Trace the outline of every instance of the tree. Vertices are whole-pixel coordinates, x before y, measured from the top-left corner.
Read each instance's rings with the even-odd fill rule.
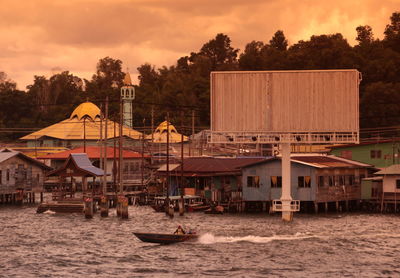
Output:
[[[361,98],[360,105],[361,109],[360,113],[361,123],[361,127],[377,127],[399,125],[400,119],[400,112],[398,108],[398,104],[400,101],[400,83],[393,83],[375,82],[367,85]]]
[[[111,116],[116,118],[119,110],[119,106],[118,102],[120,97],[120,89],[123,85],[123,80],[126,74],[122,70],[122,61],[118,59],[114,59],[109,57],[106,57],[99,60],[97,64],[96,70],[96,74],[92,75],[92,81],[85,80],[86,88],[86,94],[83,95],[90,100],[98,105],[106,99],[106,96],[108,96],[110,101],[109,110],[109,115],[115,115]],[[112,88],[115,84],[117,88]]]
[[[0,72],[0,92],[3,91],[12,90],[16,90],[16,83],[8,78],[7,74],[4,72]]]
[[[269,42],[270,47],[274,48],[278,50],[283,51],[287,50],[288,42],[282,30],[278,30]]]
[[[262,55],[261,52],[264,47],[264,43],[261,41],[252,41],[246,45],[244,52],[240,55],[239,62],[239,68],[242,70],[259,70],[263,69]]]
[[[357,34],[356,40],[358,41],[360,46],[363,45],[367,45],[371,44],[374,40],[372,29],[369,25],[364,25],[366,26],[359,26],[356,28]]]
[[[42,112],[47,112],[48,108],[48,104],[50,104],[50,82],[43,76],[36,76],[35,74],[34,79],[34,83],[31,85],[27,85],[28,93],[32,98],[34,102],[34,104],[38,106],[39,110]]]
[[[338,34],[326,35],[312,36],[309,41],[300,41],[292,46],[288,50],[288,67],[292,69],[327,69],[350,68],[354,68],[354,60],[355,56],[353,50],[346,40],[341,34],[337,33]]]
[[[208,43],[204,44],[198,54],[203,55],[209,58],[211,62],[211,70],[224,70],[236,67],[237,60],[237,56],[239,49],[235,49],[231,46],[231,42],[230,38],[226,35],[220,33],[216,35],[215,39],[210,40]]]
[[[400,12],[394,12],[390,18],[391,22],[391,23],[387,25],[384,32],[385,36],[384,41],[388,47],[389,47],[398,52],[400,52]]]

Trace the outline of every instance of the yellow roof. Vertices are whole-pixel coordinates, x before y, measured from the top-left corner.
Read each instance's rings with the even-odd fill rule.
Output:
[[[99,108],[94,104],[90,102],[86,102],[81,104],[71,113],[70,119],[77,118],[78,120],[82,120],[85,117],[92,119],[90,120],[95,120],[96,118],[100,118],[100,114],[101,112]]]
[[[167,143],[167,134],[169,134],[169,142],[172,143],[176,143],[181,142],[181,134],[179,134],[174,126],[170,123],[169,124],[169,132],[167,132],[167,121],[164,121],[158,126],[153,134],[153,142],[158,143]],[[187,136],[183,136],[183,142],[188,141],[188,137]],[[150,140],[151,140],[152,136],[151,134],[145,137]]]
[[[25,136],[19,139],[26,140],[35,140],[45,136],[65,140],[83,140],[85,136],[87,140],[100,140],[100,109],[94,103],[86,102],[77,107],[72,114],[70,118],[37,131]],[[124,126],[122,134],[133,139],[140,139],[142,135],[140,132]],[[108,119],[107,130],[107,138],[114,138],[114,122]],[[119,124],[116,122],[116,136],[119,136]],[[103,120],[103,139],[105,135],[105,123]]]

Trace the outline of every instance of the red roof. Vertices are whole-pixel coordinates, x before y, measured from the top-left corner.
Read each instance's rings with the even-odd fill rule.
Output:
[[[57,153],[54,153],[39,157],[37,158],[40,159],[67,159],[70,155],[72,153],[85,153],[83,147],[79,147],[74,149]],[[99,159],[100,157],[100,147],[94,146],[87,146],[86,148],[86,152],[87,156],[91,159]],[[122,158],[141,158],[142,156],[140,153],[128,150],[123,150]],[[114,148],[112,147],[107,147],[107,158],[114,158]],[[116,157],[119,157],[119,153],[117,148],[115,149]],[[143,157],[147,158],[151,156],[145,155]]]

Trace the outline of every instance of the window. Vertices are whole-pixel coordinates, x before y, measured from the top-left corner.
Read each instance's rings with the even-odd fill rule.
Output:
[[[260,185],[260,181],[259,176],[248,176],[247,179],[247,187],[259,187]]]
[[[6,181],[8,182],[10,179],[10,171],[11,170],[7,169],[6,174]]]
[[[271,176],[271,187],[274,188],[281,188],[282,186],[282,177],[280,176]]]
[[[380,159],[382,156],[381,150],[371,150],[370,153],[370,158],[373,159]]]
[[[342,185],[340,186],[345,185],[345,176],[339,176],[339,181],[338,185]]]
[[[129,172],[129,164],[127,163],[123,163],[123,174],[128,174]]]
[[[318,176],[318,186],[320,187],[324,187],[325,185],[325,177],[323,176]]]
[[[355,176],[353,175],[349,175],[347,176],[348,180],[347,181],[347,185],[354,185],[355,183]]]
[[[298,187],[309,188],[311,187],[311,177],[309,176],[299,176],[298,179]]]
[[[400,180],[398,180],[400,179],[396,180],[396,189],[400,189]]]
[[[2,183],[2,170],[0,170],[0,186]]]
[[[328,177],[329,181],[328,179],[329,183],[329,186],[334,186],[334,176],[330,176]]]

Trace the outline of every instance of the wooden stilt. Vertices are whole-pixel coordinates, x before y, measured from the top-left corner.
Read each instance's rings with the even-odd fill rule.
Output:
[[[126,197],[122,200],[121,207],[121,218],[124,219],[128,219],[129,215],[128,214],[128,200]]]
[[[328,202],[325,202],[325,213],[329,212],[328,211]]]
[[[317,215],[318,213],[318,203],[316,202],[314,202],[314,211]]]
[[[40,203],[43,203],[44,198],[43,197],[43,192],[40,192]]]
[[[336,212],[339,212],[339,201],[336,201]]]
[[[103,195],[101,198],[100,203],[101,218],[102,217],[108,217],[109,213],[109,209],[107,197]]]
[[[93,199],[91,198],[86,198],[84,202],[85,207],[84,208],[85,214],[85,218],[88,219],[94,218],[93,217]]]

